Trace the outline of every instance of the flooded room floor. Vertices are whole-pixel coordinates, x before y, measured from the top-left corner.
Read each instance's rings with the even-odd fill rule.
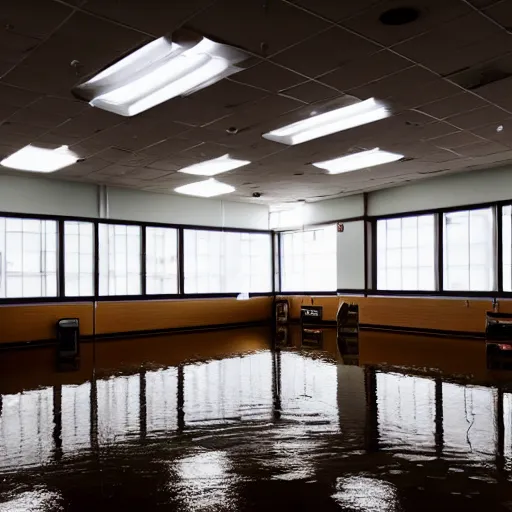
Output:
[[[299,328],[292,327],[285,342],[274,348],[270,330],[261,328],[83,343],[77,365],[57,365],[54,347],[0,351],[0,511],[70,511],[137,510],[206,511],[317,510],[370,511],[512,511],[512,371],[487,368],[509,366],[487,359],[485,341],[362,332],[358,343],[337,343],[335,329],[324,329],[319,340],[302,340]]]

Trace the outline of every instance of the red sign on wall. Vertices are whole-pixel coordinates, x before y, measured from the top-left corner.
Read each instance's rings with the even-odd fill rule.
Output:
[[[340,233],[344,232],[344,224],[342,223],[337,223],[337,232]]]

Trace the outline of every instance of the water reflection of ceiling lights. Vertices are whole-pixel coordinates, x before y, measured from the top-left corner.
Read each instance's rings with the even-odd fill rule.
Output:
[[[238,477],[231,475],[231,462],[224,451],[209,451],[185,457],[172,464],[171,471],[171,477],[174,481],[170,484],[174,492],[177,488],[177,497],[182,505],[181,509],[189,511],[210,510],[217,510],[230,504],[229,509],[236,510],[236,495],[233,489]]]
[[[336,484],[336,492],[332,497],[342,510],[350,510],[356,512],[395,512],[399,510],[398,497],[396,487],[391,483],[373,478],[354,476],[343,478],[338,478]]]

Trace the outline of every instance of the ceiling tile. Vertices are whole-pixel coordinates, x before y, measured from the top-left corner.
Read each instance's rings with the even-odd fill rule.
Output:
[[[124,54],[148,41],[148,37],[136,32],[81,13],[76,13],[46,41],[39,46],[17,67],[3,78],[6,83],[55,95],[70,97],[70,90],[80,79],[107,66]],[[71,62],[75,60],[79,62],[78,68],[72,67]],[[80,37],[75,36],[80,33]]]
[[[284,95],[295,98],[306,103],[313,103],[333,98],[341,95],[341,93],[334,89],[321,84],[321,83],[313,81],[309,81],[281,92]]]
[[[43,127],[50,129],[55,127],[65,122],[69,119],[79,114],[90,107],[85,103],[56,98],[44,97],[23,108],[18,110],[9,120],[13,122],[20,122]]]
[[[353,2],[334,0],[291,0],[296,4],[303,7],[328,19],[336,22],[355,15],[362,12],[375,4],[379,3],[382,0],[358,0],[357,2]]]
[[[434,30],[404,42],[394,47],[395,51],[402,55],[430,68],[441,75],[448,75],[460,70],[499,56],[512,50],[512,41],[509,35],[476,12],[467,15],[440,26]]]
[[[40,44],[40,40],[27,36],[5,30],[0,32],[0,61],[2,64],[2,79],[12,67],[18,64],[25,58]]]
[[[54,130],[53,133],[66,136],[67,135],[84,139],[92,136],[106,129],[122,122],[124,118],[103,110],[94,108],[85,110],[83,113],[71,119]]]
[[[16,107],[23,107],[33,102],[42,96],[37,93],[24,89],[7,85],[7,84],[0,83],[0,103],[4,103]]]
[[[473,129],[493,122],[500,123],[511,117],[509,113],[502,110],[494,106],[486,106],[481,108],[453,116],[446,119],[446,121],[462,129]]]
[[[146,0],[142,2],[138,0],[122,0],[87,0],[84,6],[86,10],[96,13],[140,30],[149,32],[157,36],[162,36],[171,32],[196,13],[211,4],[211,0],[174,0],[167,2],[160,0]]]
[[[318,80],[336,88],[345,91],[358,87],[392,74],[412,66],[409,61],[387,50],[384,50],[359,60],[353,61],[318,78]]]
[[[342,22],[343,25],[385,46],[389,46],[418,35],[435,27],[440,24],[472,12],[470,7],[458,0],[411,0],[407,3],[407,7],[419,9],[420,15],[416,21],[402,25],[384,25],[379,19],[382,13],[392,8],[403,7],[403,2],[399,0],[386,0],[377,4],[360,14]]]
[[[307,78],[269,62],[264,62],[238,73],[232,77],[233,81],[246,84],[273,92],[278,92],[303,82],[307,81]]]
[[[179,153],[180,152],[193,147],[201,143],[196,140],[192,140],[184,138],[170,138],[147,147],[143,148],[143,153],[160,158],[166,157],[170,155]]]
[[[344,65],[352,60],[356,60],[379,50],[378,46],[366,40],[339,27],[333,27],[286,50],[273,57],[272,60],[286,67],[312,78]]]
[[[509,31],[512,26],[512,5],[510,1],[496,1],[485,9],[485,14],[489,16],[498,23],[504,27]]]
[[[495,104],[511,112],[512,112],[512,99],[510,92],[512,85],[512,76],[501,80],[497,80],[489,84],[474,89],[474,93],[478,94],[490,102]]]
[[[73,12],[71,8],[62,4],[51,0],[2,0],[2,7],[0,11],[0,26],[8,28],[11,32],[22,35],[40,39],[44,39],[52,33]]]
[[[434,138],[430,140],[430,144],[434,145],[440,148],[452,149],[456,148],[470,144],[483,142],[481,141],[483,140],[469,132],[463,131],[459,131],[454,133],[440,137]]]
[[[259,0],[218,0],[208,9],[191,19],[187,25],[199,32],[227,43],[243,48],[260,55],[271,55],[327,28],[329,24],[316,17],[280,0],[264,3]]]
[[[403,108],[410,108],[422,105],[429,102],[455,95],[460,92],[459,88],[445,80],[439,78],[434,74],[423,68],[416,66],[404,70],[370,84],[351,90],[350,93],[362,99],[373,97],[382,100],[386,100],[394,104]]]
[[[439,119],[444,119],[451,116],[480,108],[488,105],[488,103],[484,100],[475,95],[468,92],[461,92],[461,93],[436,101],[418,107],[418,110]]]
[[[259,99],[266,95],[266,93],[258,89],[241,84],[228,80],[223,80],[214,84],[207,88],[201,90],[191,96],[193,100],[213,106],[219,107],[224,115],[231,114],[234,109]]]
[[[505,151],[511,149],[495,142],[484,141],[480,141],[472,144],[456,148],[456,152],[461,155],[466,156],[475,157],[482,156],[491,155]]]
[[[209,130],[220,130],[224,132],[236,130],[238,132],[228,138],[232,139],[239,139],[240,133],[246,130],[254,128],[264,122],[273,120],[284,113],[292,111],[304,105],[293,99],[277,95],[268,95],[254,102],[242,106],[236,109],[232,115],[224,117],[208,125]]]

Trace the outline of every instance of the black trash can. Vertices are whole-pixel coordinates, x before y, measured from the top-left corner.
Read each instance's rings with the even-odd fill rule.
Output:
[[[79,318],[65,318],[59,320],[57,324],[58,358],[72,358],[79,355]]]

